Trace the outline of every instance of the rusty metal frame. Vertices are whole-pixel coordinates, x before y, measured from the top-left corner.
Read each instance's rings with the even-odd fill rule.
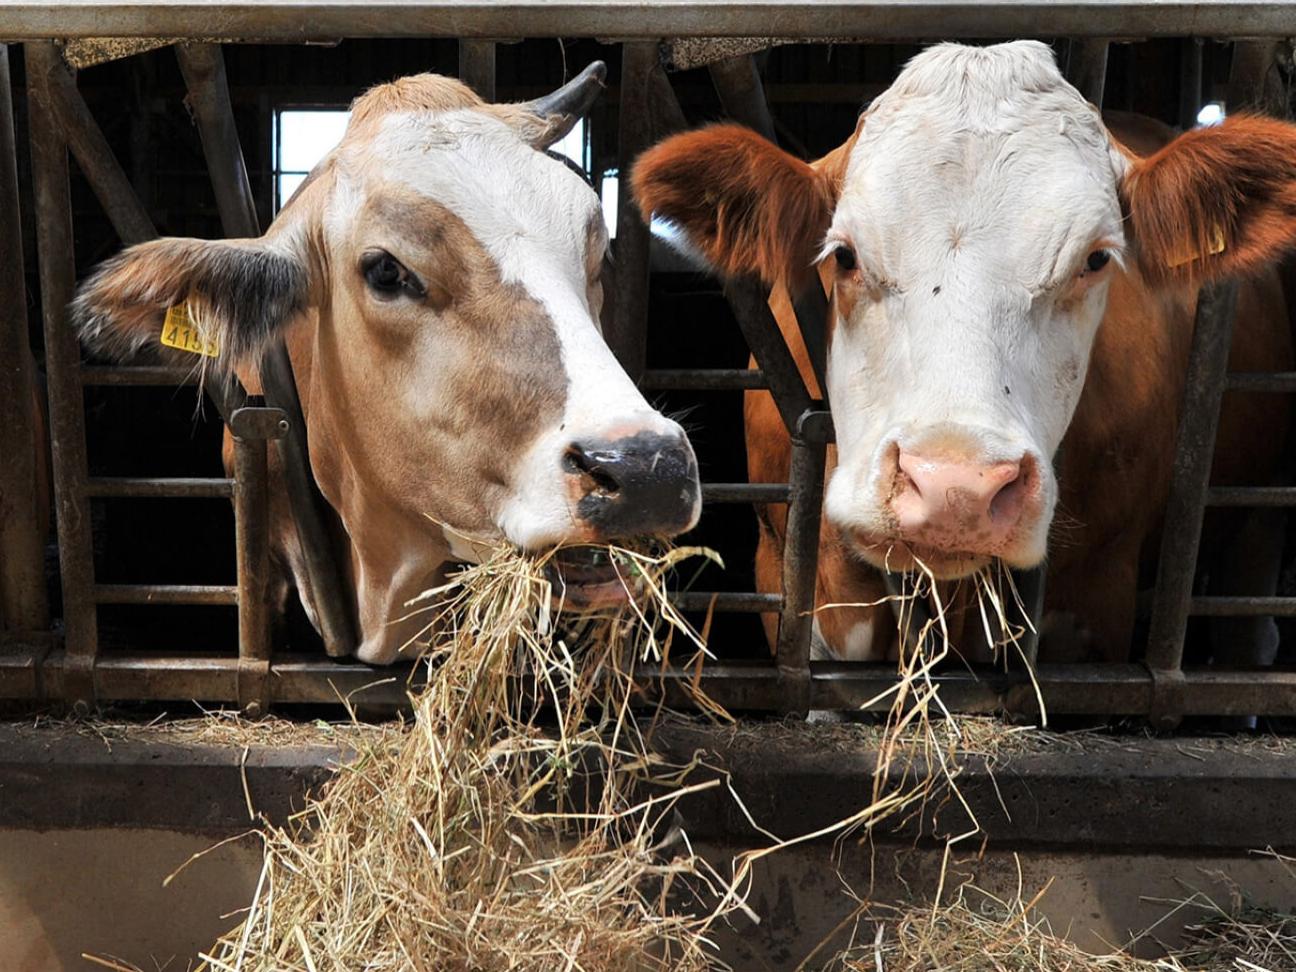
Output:
[[[43,696],[89,706],[97,699],[202,700],[237,703],[252,714],[278,703],[335,701],[340,695],[377,704],[401,704],[407,691],[403,673],[273,652],[266,610],[268,440],[302,446],[289,392],[269,405],[225,410],[236,442],[234,479],[91,479],[86,476],[82,389],[88,385],[166,385],[190,380],[177,368],[85,366],[61,314],[73,287],[67,157],[72,152],[123,239],[148,238],[153,229],[80,100],[73,80],[51,43],[36,39],[27,45],[31,99],[43,110],[30,112],[59,534],[65,600],[64,645],[43,660],[0,653],[0,698]],[[777,656],[772,663],[716,664],[704,673],[710,695],[731,709],[794,712],[857,707],[879,697],[896,678],[892,666],[812,662],[809,653],[826,448],[833,438],[831,417],[803,381],[758,285],[748,280],[728,286],[726,295],[758,368],[644,370],[650,234],[624,194],[617,236],[617,316],[608,338],[629,372],[651,389],[771,390],[794,447],[788,484],[708,483],[702,489],[706,503],[788,503],[783,594],[684,592],[677,601],[688,610],[778,614]],[[1182,670],[1183,633],[1188,615],[1296,615],[1296,598],[1192,596],[1193,556],[1204,506],[1296,506],[1296,487],[1210,488],[1207,479],[1221,395],[1228,389],[1296,393],[1296,374],[1226,375],[1232,291],[1226,286],[1200,300],[1147,664],[1037,667],[1038,688],[1050,712],[1150,716],[1168,725],[1186,715],[1296,715],[1296,673]],[[684,122],[651,40],[660,34],[726,34],[762,14],[760,34],[771,30],[766,13],[803,18],[787,34],[831,33],[885,38],[928,34],[934,21],[949,35],[1051,33],[1075,36],[1069,73],[1095,103],[1101,102],[1107,41],[1132,35],[1181,35],[1187,9],[1195,37],[1296,35],[1296,12],[1265,5],[1088,2],[1036,11],[1021,3],[844,4],[820,0],[735,4],[696,2],[671,7],[669,30],[655,26],[662,13],[639,4],[588,1],[545,6],[546,32],[612,34],[625,38],[619,155],[623,173],[640,150]],[[90,558],[88,500],[102,496],[233,497],[236,509],[238,578],[234,585],[95,585]],[[237,604],[240,612],[238,657],[97,655],[96,603]],[[258,228],[230,110],[219,46],[189,43],[178,47],[227,233],[254,235]],[[382,28],[461,36],[461,74],[481,93],[494,91],[494,37],[524,35],[533,3],[408,2],[396,5],[408,18],[381,18]],[[257,24],[243,36],[293,36],[346,24],[336,35],[364,36],[382,4],[312,3],[309,19],[258,2],[225,5],[219,24]],[[1031,713],[1037,706],[1034,686],[1023,671],[939,675],[945,705],[966,711]],[[219,34],[210,6],[103,3],[93,32],[139,33],[141,10],[156,31],[178,10],[190,11],[176,35]],[[747,57],[714,65],[711,75],[730,114],[774,134],[753,62]],[[1240,45],[1233,96],[1259,105],[1274,44],[1263,40]],[[41,12],[18,2],[0,10],[0,36],[40,37]],[[824,307],[816,301],[795,308],[809,348],[821,345]],[[678,702],[686,672],[653,670],[643,676]],[[52,5],[67,11],[59,35],[86,34],[85,5]],[[1188,51],[1182,75],[1200,84],[1200,52]],[[452,16],[429,29],[424,19],[432,14]],[[811,10],[831,15],[812,24],[804,15]],[[972,9],[980,27],[960,29]],[[1040,603],[1043,581],[1025,599]]]

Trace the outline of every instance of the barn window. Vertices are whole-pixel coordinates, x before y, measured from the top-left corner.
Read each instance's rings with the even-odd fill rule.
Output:
[[[349,110],[325,109],[282,109],[276,112],[273,134],[274,183],[274,209],[277,213],[301,184],[314,166],[340,141],[350,116]]]

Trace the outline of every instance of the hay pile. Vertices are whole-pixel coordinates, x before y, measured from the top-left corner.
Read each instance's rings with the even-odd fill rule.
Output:
[[[680,797],[708,784],[688,784],[688,767],[663,766],[651,755],[629,708],[636,691],[631,669],[637,659],[665,658],[676,640],[699,652],[702,641],[665,599],[664,576],[677,562],[701,551],[680,549],[658,557],[618,547],[610,551],[627,585],[639,593],[628,608],[584,620],[579,654],[551,622],[552,587],[542,559],[501,551],[423,598],[432,643],[424,660],[429,685],[413,695],[412,728],[374,740],[357,737],[358,754],[287,829],[267,829],[264,863],[251,907],[242,923],[205,955],[203,969],[224,972],[323,972],[327,970],[520,970],[705,969],[717,965],[706,932],[719,915],[740,906],[672,824],[672,808]]]

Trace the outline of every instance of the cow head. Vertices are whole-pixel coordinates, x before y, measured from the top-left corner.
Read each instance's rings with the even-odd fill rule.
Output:
[[[423,74],[380,86],[357,100],[345,136],[260,239],[221,241],[164,239],[134,247],[104,265],[79,291],[72,317],[88,345],[126,355],[156,342],[168,307],[185,304],[204,337],[220,346],[219,367],[252,367],[272,336],[287,335],[307,415],[312,467],[325,495],[340,513],[351,542],[362,632],[361,658],[388,661],[403,640],[390,626],[407,600],[436,580],[429,570],[450,558],[472,559],[476,540],[506,540],[524,549],[644,535],[669,536],[690,528],[699,515],[700,493],[693,451],[679,426],[650,407],[604,344],[599,323],[607,236],[597,196],[581,178],[543,150],[567,131],[601,85],[602,64],[564,90],[528,105],[488,105],[455,80]],[[585,568],[585,585],[569,583],[568,600],[608,588],[606,576]]]
[[[1296,235],[1296,128],[1261,118],[1230,119],[1223,127],[1186,133],[1150,158],[1136,158],[1109,135],[1098,113],[1062,78],[1046,45],[1019,42],[982,48],[943,44],[918,55],[862,116],[850,141],[819,163],[808,166],[741,127],[719,126],[674,137],[649,151],[637,164],[633,180],[641,208],[671,220],[723,274],[759,273],[767,282],[806,287],[816,264],[832,290],[832,329],[827,384],[837,435],[838,462],[826,494],[826,513],[859,555],[880,568],[907,569],[917,556],[940,577],[962,577],[994,558],[1019,568],[1042,561],[1058,492],[1051,462],[1076,408],[1113,276],[1121,273],[1156,289],[1253,270],[1291,246]]]

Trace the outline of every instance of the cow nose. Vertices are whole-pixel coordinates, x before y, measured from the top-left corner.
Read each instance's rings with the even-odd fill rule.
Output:
[[[700,490],[696,460],[684,436],[642,432],[631,436],[603,441],[581,441],[570,443],[563,456],[563,467],[577,493],[576,514],[601,540],[643,535],[672,536],[693,527],[698,515]]]
[[[989,463],[931,457],[901,451],[898,456],[899,483],[891,505],[898,521],[900,536],[944,549],[991,553],[1008,540],[1021,519],[1031,484],[1034,462],[1028,454],[1019,460]]]

